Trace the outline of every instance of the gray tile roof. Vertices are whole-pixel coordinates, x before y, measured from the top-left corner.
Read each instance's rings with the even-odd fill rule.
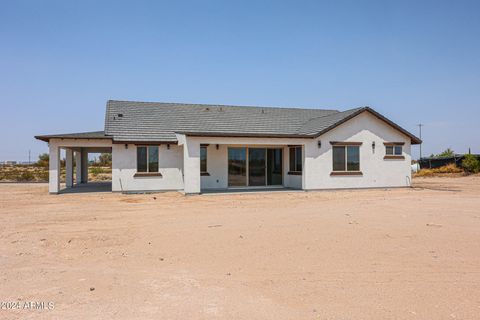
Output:
[[[108,135],[112,135],[115,140],[132,141],[154,140],[159,141],[176,141],[175,133],[183,133],[209,135],[252,136],[301,136],[298,131],[305,123],[312,119],[338,113],[338,110],[308,109],[265,107],[257,107],[214,105],[142,102],[114,101],[108,101],[105,123],[105,130]]]
[[[307,137],[312,138],[318,136],[364,111],[368,111],[412,138],[412,143],[420,143],[419,139],[399,126],[368,107],[357,108],[341,112],[336,110],[289,108],[193,104],[122,101],[110,100],[107,103],[105,119],[105,131],[72,134],[41,136],[36,138],[47,142],[49,138],[110,138],[117,142],[177,142],[175,133],[204,136],[241,136],[264,137]]]

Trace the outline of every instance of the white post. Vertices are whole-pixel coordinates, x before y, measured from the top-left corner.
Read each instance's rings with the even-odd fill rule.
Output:
[[[50,144],[49,147],[49,192],[52,194],[56,194],[59,192],[60,172],[60,148],[54,144]]]
[[[66,186],[67,188],[71,188],[73,185],[73,150],[69,148],[67,148],[66,151]]]
[[[81,154],[83,154],[79,151],[76,151],[75,154],[75,167],[76,165],[75,180],[76,184],[82,183],[81,182],[81,174],[82,163]]]
[[[190,140],[187,138],[183,146],[184,154],[184,192],[187,194],[196,194],[200,193],[201,189],[200,170],[200,142]]]

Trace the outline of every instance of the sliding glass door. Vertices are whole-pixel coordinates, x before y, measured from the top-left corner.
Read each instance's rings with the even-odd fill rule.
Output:
[[[248,169],[249,173],[248,186],[266,186],[266,148],[249,148],[248,151],[249,164]]]
[[[228,187],[245,187],[250,186],[254,187],[265,186],[281,186],[283,182],[283,148],[262,148],[254,147],[250,148],[244,147],[232,147],[228,149]]]
[[[228,148],[228,187],[243,187],[247,186],[247,178],[246,173],[247,169],[246,156],[246,148]]]
[[[267,185],[282,185],[283,179],[283,150],[279,148],[268,148],[267,151]]]

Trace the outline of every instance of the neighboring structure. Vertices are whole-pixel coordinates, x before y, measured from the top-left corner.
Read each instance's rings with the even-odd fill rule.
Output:
[[[462,163],[465,157],[465,154],[454,154],[453,156],[443,157],[425,157],[421,158],[418,162],[421,169],[432,169],[441,167],[450,164],[454,164],[459,167],[462,167]],[[474,154],[475,158],[476,156],[480,161],[480,155],[478,154]]]
[[[209,190],[282,187],[307,190],[341,188],[404,187],[410,185],[411,144],[420,144],[421,140],[367,106],[341,112],[334,110],[259,107],[116,101],[108,101],[105,122],[105,131],[70,134],[44,135],[35,138],[48,142],[50,150],[50,179],[49,189],[51,193],[59,193],[59,149],[66,149],[66,188],[74,186],[73,156],[76,160],[76,183],[87,183],[88,152],[112,152],[112,191],[132,192],[178,190],[190,195]]]
[[[17,165],[17,161],[9,160],[4,161],[0,162],[0,165],[7,166],[12,166]]]

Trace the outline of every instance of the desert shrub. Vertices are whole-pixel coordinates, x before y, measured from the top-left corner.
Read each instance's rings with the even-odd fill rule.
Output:
[[[104,169],[101,167],[90,167],[90,170],[89,170],[92,175],[95,176],[100,175],[98,174],[104,173]]]
[[[423,177],[434,176],[440,174],[454,174],[463,173],[463,169],[458,167],[454,164],[452,163],[438,168],[430,169],[423,169],[419,170],[416,174],[413,175],[416,177]]]
[[[480,163],[479,159],[475,156],[470,154],[466,154],[462,162],[462,165],[465,170],[470,173],[476,173],[480,172]]]
[[[34,175],[31,171],[25,170],[18,175],[17,176],[17,181],[33,181],[35,180],[35,176]]]
[[[40,181],[48,181],[49,179],[49,174],[48,170],[40,170],[36,172],[37,180]]]

